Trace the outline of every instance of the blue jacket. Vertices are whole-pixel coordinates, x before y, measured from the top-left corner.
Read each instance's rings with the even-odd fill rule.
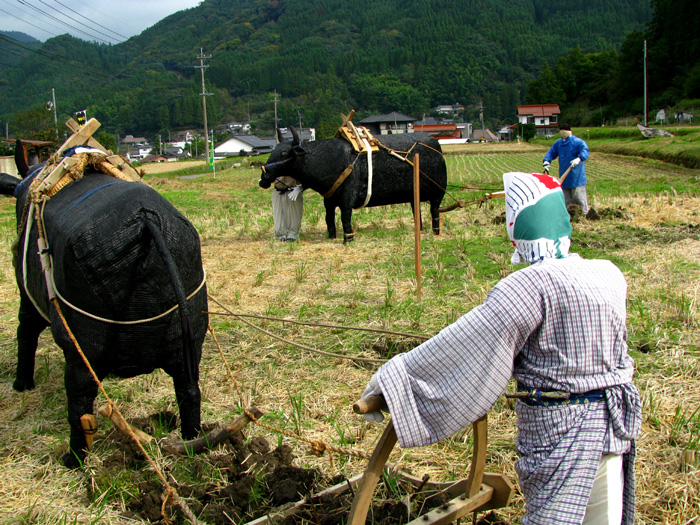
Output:
[[[581,162],[571,170],[562,184],[562,188],[572,188],[586,185],[585,162],[589,156],[589,150],[587,144],[581,139],[573,135],[565,140],[561,138],[554,143],[545,156],[543,161],[551,162],[559,156],[559,176],[561,177],[569,167],[572,160],[577,157],[581,159]]]

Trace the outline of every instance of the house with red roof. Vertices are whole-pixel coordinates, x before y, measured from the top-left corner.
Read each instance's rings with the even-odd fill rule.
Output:
[[[542,136],[548,136],[557,134],[561,111],[557,104],[542,104],[536,105],[519,105],[517,115],[520,124],[534,124],[536,127],[536,134]]]

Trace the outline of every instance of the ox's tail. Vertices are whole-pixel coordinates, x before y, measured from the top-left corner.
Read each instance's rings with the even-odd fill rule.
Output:
[[[193,335],[190,311],[185,291],[177,267],[159,227],[150,218],[146,217],[145,221],[148,229],[155,243],[159,253],[166,265],[176,296],[179,308],[182,330],[183,351],[185,364],[185,369],[187,380],[190,381],[197,377],[197,365],[195,351],[194,335]]]

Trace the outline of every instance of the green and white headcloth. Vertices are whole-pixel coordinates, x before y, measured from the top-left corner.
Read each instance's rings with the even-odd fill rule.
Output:
[[[545,258],[562,258],[567,257],[570,245],[571,227],[570,218],[566,208],[564,196],[559,181],[550,175],[513,172],[503,175],[505,194],[507,231],[515,250],[511,260],[513,264],[533,263]]]

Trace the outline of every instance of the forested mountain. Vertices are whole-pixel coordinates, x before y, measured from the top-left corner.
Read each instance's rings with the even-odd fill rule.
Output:
[[[553,67],[545,63],[538,79],[529,84],[525,101],[530,103],[551,102],[560,104],[565,110],[567,119],[579,124],[600,124],[621,115],[642,114],[644,110],[644,41],[647,45],[647,113],[654,113],[661,108],[672,108],[682,111],[700,109],[700,35],[691,30],[684,31],[688,21],[700,21],[700,3],[696,0],[652,0],[653,16],[645,30],[634,30],[628,34],[618,51],[604,51],[596,53],[584,53],[578,46],[559,58]]]
[[[21,65],[0,70],[0,122],[47,101],[55,87],[60,121],[81,108],[100,120],[108,131],[147,135],[201,125],[201,80],[198,56],[203,51],[205,58],[208,115],[212,127],[226,119],[252,120],[261,129],[273,128],[271,93],[276,90],[281,102],[277,111],[283,125],[299,123],[335,130],[340,113],[356,109],[359,118],[374,112],[398,111],[416,116],[429,113],[434,105],[460,103],[472,107],[482,101],[488,119],[512,118],[530,82],[537,79],[544,62],[554,64],[576,46],[584,53],[615,51],[630,31],[644,29],[652,14],[649,0],[387,0],[204,0],[198,7],[178,12],[122,44],[110,46],[85,42],[66,35],[48,40],[39,50],[26,51]],[[13,124],[20,127],[27,118],[14,118]]]
[[[19,67],[22,58],[31,50],[40,47],[40,42],[34,38],[21,32],[9,31],[0,31],[0,73],[8,69]]]

